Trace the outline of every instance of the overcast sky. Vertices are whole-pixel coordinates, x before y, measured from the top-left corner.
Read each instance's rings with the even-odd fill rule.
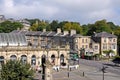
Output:
[[[107,21],[111,21],[118,25],[120,25],[120,0],[0,0],[0,15],[5,15],[7,19],[8,18],[13,18],[17,19],[28,18],[39,18],[41,20],[48,20],[53,21],[51,20],[66,21],[73,21],[80,22],[80,24],[84,24],[93,23],[98,20],[106,19]]]

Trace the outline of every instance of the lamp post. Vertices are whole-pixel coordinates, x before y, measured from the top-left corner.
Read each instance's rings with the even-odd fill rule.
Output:
[[[2,80],[1,75],[2,68],[1,61],[0,63],[0,80]]]
[[[68,79],[69,77],[69,68],[70,68],[69,65],[69,52],[67,55],[68,67]],[[72,69],[70,69],[70,70],[71,70]]]
[[[105,77],[104,73],[107,73],[105,72],[106,68],[109,68],[104,66],[103,67],[101,70],[103,72],[103,80],[104,80],[104,75]]]

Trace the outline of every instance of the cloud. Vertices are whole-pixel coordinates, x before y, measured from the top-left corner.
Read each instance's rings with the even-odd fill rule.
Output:
[[[100,19],[107,19],[114,22],[118,24],[120,24],[118,21],[118,20],[119,19],[114,17],[120,16],[119,14],[120,10],[119,8],[120,2],[120,0],[87,0],[63,0],[65,1],[61,0],[1,0],[0,3],[0,12],[5,15],[9,17],[18,18],[38,18],[48,20],[66,20],[75,21],[79,22],[83,24],[89,23]]]

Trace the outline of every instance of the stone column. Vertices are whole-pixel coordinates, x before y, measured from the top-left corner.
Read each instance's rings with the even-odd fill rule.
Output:
[[[46,65],[45,74],[45,80],[53,80],[52,75],[52,65],[47,59],[46,62],[45,67]]]

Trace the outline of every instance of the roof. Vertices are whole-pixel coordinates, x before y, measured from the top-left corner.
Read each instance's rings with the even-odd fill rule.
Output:
[[[101,32],[99,33],[95,33],[94,37],[108,37],[117,38],[117,36],[106,32]]]
[[[26,46],[27,45],[27,41],[26,40],[25,35],[12,33],[0,33],[0,46],[19,46],[17,45],[22,46]]]

